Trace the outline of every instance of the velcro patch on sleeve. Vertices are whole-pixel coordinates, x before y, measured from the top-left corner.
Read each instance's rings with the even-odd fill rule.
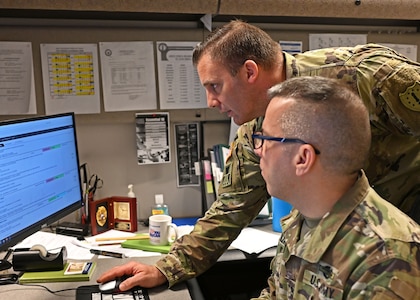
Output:
[[[412,86],[408,87],[406,91],[404,93],[400,93],[399,96],[400,96],[400,100],[404,106],[413,111],[420,112],[420,83],[416,81]]]

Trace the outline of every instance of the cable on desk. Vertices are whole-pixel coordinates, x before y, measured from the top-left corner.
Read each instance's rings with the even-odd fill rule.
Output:
[[[54,291],[43,285],[37,284],[19,284],[20,286],[25,287],[39,287],[43,288],[50,293],[55,295],[56,294],[69,291],[76,291],[77,288],[71,288],[59,290]]]

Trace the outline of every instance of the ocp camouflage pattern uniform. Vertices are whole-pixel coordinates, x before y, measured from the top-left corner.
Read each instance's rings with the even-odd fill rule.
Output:
[[[360,94],[369,109],[372,126],[372,148],[368,165],[365,170],[370,182],[381,196],[407,212],[420,192],[420,64],[409,60],[388,48],[372,44],[352,48],[346,47],[310,51],[294,56],[284,53],[287,78],[302,76],[320,76],[341,79]],[[202,218],[197,222],[192,233],[184,236],[172,245],[170,253],[158,261],[156,265],[167,278],[170,286],[176,283],[199,275],[212,266],[239,234],[243,227],[247,226],[258,214],[269,198],[259,166],[259,157],[254,153],[251,135],[256,131],[261,131],[263,116],[240,126],[236,139],[231,145],[230,155],[226,162],[218,198]]]
[[[270,287],[263,291],[258,299],[375,299],[379,300],[394,299],[419,299],[420,285],[420,226],[388,202],[380,197],[369,185],[363,171],[357,182],[334,206],[321,220],[318,225],[311,229],[300,240],[300,235],[303,218],[296,209],[290,215],[282,219],[283,232],[277,248],[277,254],[271,264],[272,274],[268,281]]]

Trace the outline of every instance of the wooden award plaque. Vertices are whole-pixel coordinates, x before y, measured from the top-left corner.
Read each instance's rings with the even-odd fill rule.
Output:
[[[116,196],[106,198],[93,201],[89,203],[90,218],[92,235],[95,235],[106,231],[110,229],[114,229],[124,231],[133,232],[137,232],[137,215],[136,198]]]

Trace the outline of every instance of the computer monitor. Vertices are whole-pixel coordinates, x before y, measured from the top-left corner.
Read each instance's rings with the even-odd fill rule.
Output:
[[[0,251],[4,251],[13,246],[28,236],[60,219],[83,206],[82,191],[79,168],[79,163],[74,114],[69,112],[64,114],[36,117],[0,122]]]

